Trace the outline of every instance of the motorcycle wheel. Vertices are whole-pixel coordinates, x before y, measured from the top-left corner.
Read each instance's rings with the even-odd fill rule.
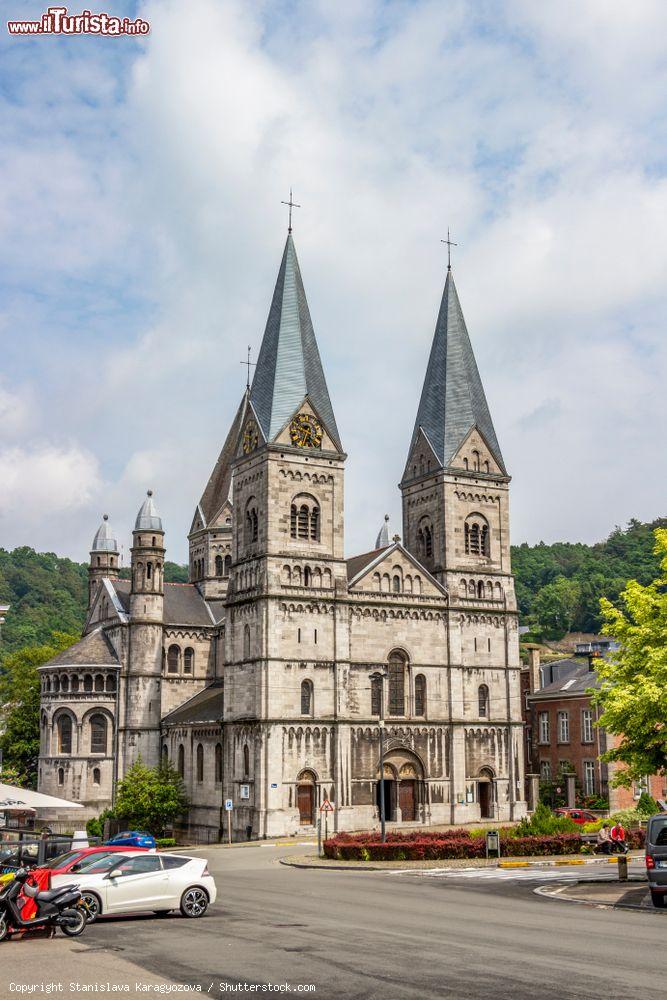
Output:
[[[77,937],[82,933],[86,926],[86,917],[83,911],[78,909],[64,909],[61,914],[61,918],[65,921],[60,926],[64,935],[71,937]]]
[[[0,943],[4,940],[9,937],[9,925],[8,925],[6,913],[2,913],[0,916]]]

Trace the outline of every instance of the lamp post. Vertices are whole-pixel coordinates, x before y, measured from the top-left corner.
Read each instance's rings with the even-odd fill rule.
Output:
[[[379,682],[380,688],[380,716],[379,723],[380,745],[380,759],[379,766],[380,772],[379,797],[381,832],[381,842],[385,844],[386,838],[386,819],[384,785],[384,730],[385,726],[384,715],[384,682],[387,676],[387,672],[376,671],[370,675],[371,682]]]

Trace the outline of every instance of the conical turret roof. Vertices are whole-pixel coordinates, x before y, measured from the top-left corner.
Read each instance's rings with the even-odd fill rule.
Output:
[[[135,524],[134,531],[145,530],[151,530],[162,531],[162,521],[156,509],[153,499],[152,490],[148,490],[146,499],[143,503],[138,513]]]
[[[290,232],[287,238],[250,394],[250,399],[266,441],[273,441],[307,396],[337,447],[342,449],[306,298],[293,238]]]
[[[117,540],[113,537],[109,523],[108,515],[104,513],[102,522],[95,535],[92,544],[91,551],[98,552],[110,552],[114,553],[118,552],[118,545]]]
[[[390,518],[387,513],[384,518],[384,521],[376,539],[375,545],[375,549],[383,548],[389,545],[389,522]]]
[[[437,458],[443,467],[448,466],[473,427],[477,427],[501,470],[505,473],[505,467],[457,293],[452,273],[448,271],[409,452],[411,456],[421,428],[427,438]]]

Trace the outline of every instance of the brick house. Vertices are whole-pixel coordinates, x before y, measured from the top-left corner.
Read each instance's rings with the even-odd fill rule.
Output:
[[[529,665],[522,670],[521,691],[525,725],[525,752],[527,772],[538,775],[541,781],[548,781],[564,770],[574,771],[578,789],[584,797],[598,795],[609,799],[611,811],[633,807],[644,790],[657,799],[665,799],[667,778],[653,775],[628,789],[612,787],[615,765],[603,763],[599,757],[614,745],[615,738],[596,725],[601,713],[600,708],[593,704],[589,691],[599,686],[593,657],[563,659],[541,665],[539,649],[529,649]]]

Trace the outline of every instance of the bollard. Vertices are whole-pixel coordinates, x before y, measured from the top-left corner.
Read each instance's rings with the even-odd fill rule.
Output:
[[[628,881],[628,861],[627,856],[619,856],[617,860],[618,860],[618,873],[619,881]]]

